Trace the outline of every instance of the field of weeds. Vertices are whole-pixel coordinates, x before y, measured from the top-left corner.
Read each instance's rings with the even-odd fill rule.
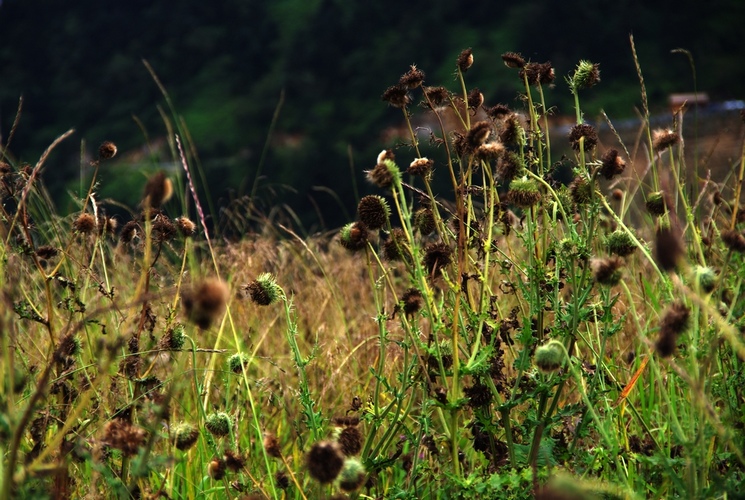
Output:
[[[0,271],[0,437],[2,498],[356,498],[736,498],[745,475],[743,399],[745,395],[744,291],[745,211],[740,205],[745,152],[731,159],[720,180],[687,156],[682,107],[663,128],[651,127],[640,67],[642,110],[635,142],[599,143],[596,127],[586,122],[581,106],[582,93],[601,83],[599,65],[582,60],[565,78],[575,102],[576,119],[568,135],[550,136],[544,90],[560,78],[551,64],[527,61],[518,53],[504,53],[505,67],[524,83],[523,110],[485,101],[480,91],[468,87],[467,71],[479,59],[465,49],[455,62],[456,89],[429,85],[422,70],[413,66],[381,97],[409,126],[408,142],[368,160],[366,176],[378,192],[359,199],[357,218],[333,234],[303,238],[284,224],[268,222],[262,233],[229,240],[208,227],[195,185],[198,178],[187,132],[175,125],[170,145],[184,176],[155,174],[144,187],[142,202],[125,224],[109,216],[97,192],[118,149],[104,142],[91,166],[94,175],[75,215],[56,214],[41,181],[46,160],[64,133],[34,165],[16,164],[8,153],[12,132],[3,147]],[[428,132],[437,154],[424,158],[412,117],[422,114],[441,126]],[[444,177],[450,192],[433,193],[433,176]]]

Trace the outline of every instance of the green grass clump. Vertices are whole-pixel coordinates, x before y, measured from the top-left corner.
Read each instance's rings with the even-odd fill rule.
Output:
[[[679,111],[670,129],[652,131],[642,80],[643,113],[636,144],[626,144],[608,119],[609,134],[584,119],[579,98],[601,83],[598,64],[582,61],[566,80],[575,103],[575,123],[563,137],[551,128],[546,94],[557,78],[553,67],[509,52],[502,59],[523,85],[521,110],[484,102],[484,94],[467,86],[466,71],[478,71],[478,58],[468,49],[455,62],[457,90],[427,86],[425,74],[414,66],[382,96],[401,115],[409,135],[371,160],[366,175],[376,193],[361,198],[357,216],[334,235],[299,238],[289,225],[264,218],[265,232],[230,241],[211,234],[197,196],[198,164],[181,122],[171,146],[185,177],[157,174],[145,184],[143,202],[118,232],[96,193],[117,148],[107,142],[90,166],[94,176],[74,215],[55,214],[38,175],[60,136],[34,167],[15,164],[4,147],[0,171],[3,202],[0,217],[0,349],[0,449],[3,456],[1,497],[115,497],[166,496],[170,498],[424,498],[667,497],[720,498],[736,493],[745,475],[742,405],[745,384],[743,223],[740,199],[745,163],[740,157],[733,176],[699,183],[698,163],[688,167]],[[432,125],[428,144],[420,143],[419,113]],[[225,211],[232,227],[252,216]],[[184,214],[193,205],[197,223]],[[171,191],[193,199],[169,199]]]

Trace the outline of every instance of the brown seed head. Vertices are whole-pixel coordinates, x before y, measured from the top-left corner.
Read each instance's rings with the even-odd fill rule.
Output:
[[[614,286],[620,281],[622,275],[621,270],[624,264],[623,259],[617,256],[606,258],[600,258],[592,259],[590,263],[593,275],[595,281],[603,285]]]
[[[199,328],[205,329],[209,328],[213,321],[219,318],[224,311],[229,297],[229,291],[227,285],[222,280],[215,278],[209,278],[182,293],[182,301],[185,312],[190,321],[194,322]]]
[[[328,441],[322,441],[314,444],[306,456],[306,466],[310,475],[322,484],[326,484],[332,482],[339,474],[344,464],[344,457],[338,444]]]
[[[173,188],[171,180],[166,176],[165,172],[161,171],[153,175],[147,182],[144,189],[142,205],[151,207],[152,208],[158,208],[164,203],[170,199],[173,193]]]
[[[609,180],[618,175],[623,173],[626,165],[625,161],[619,155],[618,149],[611,149],[606,151],[601,158],[600,174],[604,177]]]
[[[147,433],[142,429],[137,427],[126,421],[121,419],[112,419],[105,425],[104,430],[103,442],[113,448],[121,450],[124,455],[130,457],[135,455],[143,444]]]
[[[376,195],[369,195],[361,198],[357,208],[359,220],[370,230],[377,230],[382,228],[388,222],[390,214],[390,209],[384,198]]]
[[[427,271],[429,276],[434,278],[439,277],[443,269],[451,263],[452,259],[452,249],[444,243],[433,243],[425,247],[425,254],[423,259],[423,263]]]
[[[652,132],[652,142],[653,148],[656,152],[660,152],[676,144],[680,141],[680,137],[677,133],[670,129],[657,129]]]
[[[469,152],[474,150],[486,142],[490,135],[492,130],[491,123],[485,120],[474,123],[466,135],[466,139],[468,150]]]
[[[505,148],[503,144],[499,142],[493,141],[482,144],[478,147],[475,152],[475,157],[481,161],[488,162],[499,159],[505,152]]]
[[[218,481],[222,480],[225,476],[227,468],[226,463],[224,459],[218,457],[214,457],[208,464],[208,474],[213,480]]]
[[[107,160],[112,158],[116,155],[117,151],[117,147],[113,142],[109,141],[104,141],[100,146],[98,152],[98,156],[99,160]]]
[[[59,252],[57,248],[50,246],[46,245],[40,247],[36,249],[36,254],[40,259],[48,260],[58,255]]]
[[[362,222],[358,221],[353,223],[348,224],[341,229],[340,234],[340,242],[343,247],[352,252],[356,252],[365,248],[367,245],[369,234],[367,227]]]
[[[506,66],[510,68],[523,68],[526,63],[525,59],[522,57],[520,53],[514,52],[505,52],[501,57]]]
[[[473,53],[471,48],[467,48],[462,51],[459,55],[456,61],[456,65],[461,72],[466,72],[472,65],[474,61]]]
[[[182,216],[176,219],[176,225],[180,233],[186,238],[194,236],[196,232],[196,224],[187,217],[186,216]]]
[[[245,466],[246,460],[240,453],[229,450],[224,451],[224,460],[227,468],[234,472],[238,472],[242,470]]]
[[[438,106],[445,102],[449,99],[450,93],[445,87],[439,86],[434,87],[424,87],[424,93],[426,97],[425,104],[429,107],[434,106]]]
[[[740,253],[745,253],[745,235],[741,232],[734,229],[732,230],[722,231],[721,236],[722,240],[728,249]]]
[[[76,219],[73,223],[73,230],[78,233],[83,234],[88,234],[92,233],[96,226],[96,220],[92,214],[86,213],[81,213]]]
[[[675,270],[680,259],[684,253],[684,249],[679,236],[676,231],[668,227],[660,227],[656,232],[654,253],[655,259],[660,269],[670,272]]]
[[[361,432],[357,426],[346,426],[341,431],[338,438],[338,442],[342,452],[345,456],[349,457],[357,455],[362,450],[363,436]]]
[[[403,108],[410,104],[411,99],[408,93],[408,87],[398,84],[388,87],[381,97],[382,100],[388,102],[392,106],[396,108]]]
[[[690,309],[684,305],[681,301],[672,303],[661,320],[659,337],[655,345],[656,350],[661,357],[669,357],[674,353],[679,335],[687,328],[690,315]]]
[[[408,174],[415,175],[421,177],[426,177],[431,171],[433,167],[434,161],[427,158],[418,158],[413,160],[407,170]]]
[[[425,74],[414,65],[411,65],[410,69],[406,74],[402,75],[399,81],[399,85],[409,89],[413,89],[421,86],[425,78]]]
[[[390,261],[398,261],[403,260],[404,255],[408,255],[408,247],[406,234],[400,227],[392,229],[388,238],[383,245],[383,256]]]
[[[366,176],[367,180],[376,186],[383,189],[391,187],[394,180],[394,176],[391,170],[389,162],[378,162],[372,170],[366,171]]]
[[[138,236],[138,231],[141,230],[139,225],[136,221],[132,220],[124,225],[120,233],[120,241],[126,244],[131,242],[134,238]]]
[[[580,148],[581,139],[583,139],[584,145],[583,151],[588,151],[594,148],[598,141],[598,137],[594,127],[585,123],[575,125],[572,129],[569,136],[569,140],[574,150],[579,152]]]
[[[484,96],[478,88],[474,88],[468,92],[467,96],[467,100],[468,108],[474,111],[481,107],[484,101]]]
[[[506,145],[516,145],[518,141],[520,125],[517,114],[511,113],[504,118],[502,128],[499,134],[499,138],[500,142]]]
[[[555,72],[550,62],[544,63],[527,63],[520,71],[518,76],[522,79],[527,79],[528,84],[532,86],[543,85],[549,85],[553,83],[555,79]]]
[[[430,208],[419,208],[414,214],[414,227],[418,230],[421,235],[427,235],[436,230],[436,223],[434,214]]]
[[[421,308],[423,304],[423,297],[421,293],[418,289],[414,288],[410,288],[402,295],[401,300],[403,304],[403,311],[407,316],[411,316],[417,313]]]
[[[519,157],[515,152],[507,152],[502,155],[498,162],[496,172],[498,179],[504,184],[509,184],[513,179],[519,175],[523,167]]]
[[[488,108],[487,107],[485,111],[488,117],[495,120],[500,119],[512,113],[512,112],[508,106],[504,104],[498,104]]]
[[[275,458],[281,458],[282,454],[280,444],[278,438],[274,434],[270,433],[264,433],[263,445],[265,450],[268,456]]]
[[[153,220],[152,231],[152,236],[155,241],[160,243],[168,241],[174,238],[177,233],[177,227],[167,216],[160,214]]]
[[[190,449],[197,441],[199,436],[199,432],[196,427],[186,422],[175,427],[173,433],[173,441],[176,448],[182,451]]]

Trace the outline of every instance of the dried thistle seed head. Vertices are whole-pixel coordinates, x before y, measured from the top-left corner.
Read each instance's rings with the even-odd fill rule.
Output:
[[[173,442],[176,448],[182,451],[185,451],[189,449],[197,442],[199,435],[199,431],[194,425],[187,423],[181,423],[174,428],[173,433]]]
[[[36,251],[36,255],[40,258],[44,260],[49,260],[57,256],[59,252],[57,248],[47,245],[38,247]]]
[[[606,151],[601,158],[601,166],[599,172],[602,176],[609,180],[618,175],[620,175],[624,172],[626,164],[624,160],[619,155],[618,149],[611,149]]]
[[[581,206],[585,205],[591,200],[593,192],[593,185],[581,176],[576,176],[570,185],[570,193],[576,205]]]
[[[113,448],[118,449],[126,456],[129,457],[136,455],[143,444],[147,433],[143,429],[139,428],[124,420],[116,418],[107,422],[104,428],[104,434],[102,442]]]
[[[125,244],[132,242],[134,238],[138,236],[138,232],[140,231],[140,227],[136,221],[133,220],[126,223],[123,227],[120,233],[119,237],[121,242]]]
[[[466,72],[472,65],[474,61],[473,53],[471,48],[467,48],[462,51],[457,58],[456,63],[458,69],[462,72]]]
[[[484,120],[472,124],[471,129],[467,132],[466,137],[467,146],[469,152],[474,150],[487,141],[492,131],[490,122]]]
[[[468,150],[468,144],[466,138],[466,136],[458,132],[452,132],[452,141],[455,152],[457,157],[461,157],[465,155]]]
[[[395,180],[400,174],[398,167],[394,161],[389,159],[386,159],[381,162],[377,163],[373,169],[365,172],[368,181],[380,188],[388,188],[392,186]]]
[[[176,323],[173,327],[169,328],[160,340],[158,344],[159,348],[162,349],[172,351],[179,351],[182,349],[185,342],[185,331],[184,326],[180,323]]]
[[[404,87],[408,89],[414,89],[422,85],[424,80],[425,76],[424,72],[418,69],[415,64],[411,66],[408,72],[401,76],[399,81],[399,85]]]
[[[205,428],[213,435],[217,437],[227,436],[230,432],[232,427],[232,422],[230,416],[223,412],[216,412],[218,413],[213,413],[208,416],[205,421]]]
[[[502,126],[502,128],[499,134],[499,138],[500,142],[506,145],[517,145],[520,134],[519,135],[520,126],[518,117],[516,113],[511,113],[505,117]]]
[[[226,463],[224,459],[218,457],[214,457],[208,464],[207,471],[208,474],[213,480],[218,481],[222,480],[225,476],[227,468]]]
[[[59,343],[55,354],[57,358],[64,357],[72,357],[77,355],[81,350],[81,341],[76,335],[72,334],[68,334],[62,338]]]
[[[660,269],[670,272],[675,270],[680,260],[684,254],[684,249],[678,233],[669,227],[661,227],[656,232],[655,239],[654,257]]]
[[[385,199],[380,196],[374,195],[369,195],[363,197],[360,201],[357,210],[359,219],[369,230],[377,230],[382,228],[388,222],[390,215],[390,208]]]
[[[395,162],[395,155],[392,149],[387,149],[389,150],[383,150],[378,154],[376,162],[378,164],[382,163],[388,160]]]
[[[408,247],[406,233],[400,228],[395,228],[391,230],[388,238],[383,245],[383,256],[390,261],[398,261],[403,260],[404,255],[408,255]]]
[[[672,304],[664,314],[660,323],[660,331],[659,336],[655,344],[656,351],[663,358],[671,356],[675,351],[676,346],[679,335],[685,331],[688,325],[690,314],[690,309],[681,302],[677,301]]]
[[[168,217],[162,214],[158,214],[153,221],[152,230],[152,236],[155,241],[160,243],[172,240],[177,233],[177,227]]]
[[[173,193],[173,188],[171,180],[166,176],[165,172],[161,171],[149,178],[144,188],[142,205],[154,208],[158,208],[170,199]]]
[[[436,223],[433,211],[429,208],[419,208],[414,214],[414,227],[418,230],[421,235],[428,235],[435,231],[436,227]]]
[[[717,281],[717,276],[715,271],[711,268],[698,265],[694,269],[694,281],[696,289],[701,293],[706,294],[710,294],[715,289]]]
[[[408,87],[399,84],[388,87],[381,97],[381,99],[390,105],[396,108],[404,108],[410,104],[411,99],[408,93]]]
[[[111,217],[104,215],[100,215],[98,222],[98,231],[99,235],[109,234],[109,236],[113,236],[116,232],[118,225],[118,221]]]
[[[186,216],[182,216],[176,219],[176,225],[180,233],[186,238],[194,236],[196,232],[196,224],[187,217]]]
[[[440,86],[434,87],[424,87],[423,90],[426,99],[424,103],[427,107],[435,107],[440,105],[448,100],[450,96],[450,92],[444,87]]]
[[[614,286],[620,281],[622,275],[621,268],[623,267],[624,263],[623,259],[617,256],[612,257],[592,259],[590,263],[594,280],[601,285]]]
[[[534,355],[534,362],[541,372],[548,373],[554,372],[561,368],[564,362],[564,347],[558,340],[552,340],[547,343],[536,348]]]
[[[0,161],[0,177],[4,177],[12,172],[12,168],[10,164],[6,163],[7,162]]]
[[[745,253],[745,235],[741,232],[734,229],[733,230],[729,230],[721,232],[721,237],[723,242],[727,248],[733,251],[740,253]]]
[[[306,455],[306,466],[310,475],[322,484],[326,484],[335,480],[339,475],[344,464],[344,458],[338,444],[328,441],[322,441],[314,444]]]
[[[501,55],[501,57],[505,65],[510,68],[522,68],[525,66],[526,62],[520,53],[514,52],[506,52]]]
[[[527,63],[520,71],[518,76],[522,79],[527,79],[528,85],[534,86],[541,85],[551,85],[555,79],[555,72],[550,61],[545,63]]]
[[[75,232],[82,234],[89,234],[93,232],[96,227],[96,220],[92,214],[86,213],[81,213],[75,220],[72,227]]]
[[[505,146],[499,142],[494,141],[488,142],[481,145],[477,148],[474,154],[477,159],[481,161],[488,162],[499,159],[505,152]]]
[[[230,450],[225,450],[224,455],[224,459],[227,469],[228,469],[234,472],[239,472],[244,468],[246,463],[246,459],[238,452]]]
[[[421,177],[427,177],[432,170],[434,161],[425,157],[417,158],[418,159],[413,160],[407,170],[408,174],[415,175]]]
[[[484,101],[484,96],[478,88],[474,88],[468,92],[467,97],[467,103],[468,107],[472,110],[476,110],[481,107]]]
[[[465,395],[469,400],[468,405],[472,408],[481,408],[489,406],[492,401],[492,394],[488,386],[482,383],[478,382],[470,386],[463,389]]]
[[[252,301],[258,305],[265,306],[269,305],[284,297],[284,292],[270,273],[263,273],[249,284],[245,285],[245,289]]]
[[[497,178],[504,184],[509,184],[513,179],[519,175],[523,168],[520,158],[516,152],[509,151],[502,155],[498,162],[496,170]]]
[[[222,280],[215,278],[209,278],[182,293],[182,301],[185,312],[188,318],[199,327],[203,329],[209,328],[213,321],[219,318],[224,312],[229,296],[229,291],[227,286]]]
[[[652,132],[652,144],[653,148],[656,152],[660,152],[676,144],[680,141],[680,135],[670,129],[657,129]]]
[[[629,234],[625,231],[618,229],[607,236],[605,240],[606,247],[608,248],[609,253],[624,257],[633,253],[637,247]]]
[[[344,465],[339,475],[339,487],[346,492],[352,492],[357,490],[364,484],[366,476],[366,472],[364,467],[358,459],[350,458],[344,461]]]
[[[425,254],[423,260],[423,264],[429,276],[435,278],[440,276],[443,269],[449,265],[452,261],[452,250],[446,243],[433,243],[425,247]]]
[[[576,151],[580,151],[582,142],[584,144],[583,151],[589,151],[595,147],[598,141],[598,137],[594,127],[585,123],[579,124],[572,127],[569,138],[572,148]]]
[[[286,490],[290,485],[290,479],[284,471],[276,471],[274,478],[274,482],[276,487],[281,490]]]
[[[654,217],[658,217],[665,214],[666,210],[666,203],[664,193],[665,192],[659,191],[652,193],[649,195],[645,204],[648,212]]]
[[[264,433],[263,441],[263,445],[266,452],[268,456],[275,458],[281,458],[282,454],[281,449],[278,438],[272,433]]]
[[[510,203],[522,208],[528,208],[538,203],[541,199],[541,194],[537,182],[526,177],[515,179],[510,182],[507,196]]]
[[[369,233],[365,225],[359,221],[347,224],[340,230],[340,242],[343,247],[352,252],[356,252],[366,248],[368,239]]]
[[[574,91],[585,88],[590,88],[600,82],[599,64],[594,64],[585,60],[581,60],[578,65],[569,81],[571,87]]]
[[[502,118],[513,113],[511,109],[507,105],[503,104],[498,104],[488,108],[487,107],[485,111],[488,117],[494,120],[497,120]]]
[[[338,436],[337,441],[343,454],[348,457],[354,456],[360,453],[362,449],[363,439],[363,435],[357,426],[345,426],[340,432]]]
[[[107,160],[112,158],[116,155],[117,151],[117,147],[113,142],[109,141],[104,141],[100,146],[98,152],[98,160]]]
[[[234,373],[239,374],[243,372],[244,368],[247,368],[250,362],[250,358],[246,353],[240,352],[232,355],[227,359],[228,370]]]

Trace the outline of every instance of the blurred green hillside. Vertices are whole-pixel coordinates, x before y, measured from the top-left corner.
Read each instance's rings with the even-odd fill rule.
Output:
[[[745,46],[740,36],[745,4],[740,0],[714,0],[708,3],[665,0],[652,2],[638,0],[483,2],[296,0],[247,0],[155,2],[142,0],[114,1],[4,0],[0,6],[0,132],[5,146],[21,94],[24,102],[20,122],[6,155],[15,162],[33,162],[57,135],[74,126],[77,133],[52,155],[43,176],[61,212],[74,209],[69,192],[79,186],[81,150],[92,156],[101,140],[115,141],[128,164],[103,175],[107,183],[118,176],[126,180],[116,183],[118,191],[104,193],[134,205],[144,178],[141,169],[174,165],[164,139],[168,133],[158,107],[168,113],[164,99],[141,60],[147,60],[163,82],[190,131],[207,178],[214,209],[250,193],[275,110],[280,110],[257,191],[265,207],[285,203],[298,213],[306,231],[343,224],[343,211],[354,211],[357,194],[365,194],[362,170],[371,167],[377,152],[384,147],[381,131],[402,121],[400,112],[380,101],[380,94],[414,63],[428,74],[426,83],[454,88],[454,59],[464,47],[472,47],[477,61],[467,75],[470,86],[480,87],[489,105],[501,102],[518,107],[515,97],[520,85],[515,73],[502,65],[501,53],[514,50],[535,61],[552,61],[559,77],[546,97],[560,115],[574,112],[563,78],[581,58],[600,63],[602,83],[582,100],[588,116],[604,108],[612,118],[631,117],[639,100],[639,87],[628,41],[629,33],[634,34],[652,108],[664,109],[668,93],[693,91],[693,78],[687,57],[669,52],[682,46],[693,54],[698,74],[698,88],[715,100],[742,99],[745,94]]]

